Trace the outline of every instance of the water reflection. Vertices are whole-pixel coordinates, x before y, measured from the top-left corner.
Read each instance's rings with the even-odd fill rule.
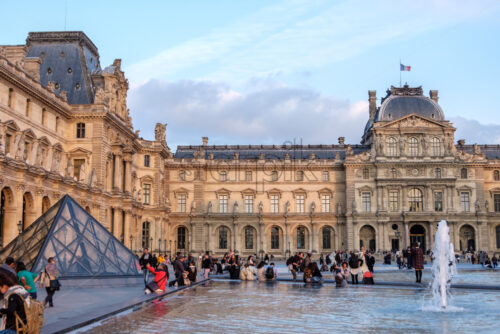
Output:
[[[105,321],[101,326],[93,328],[90,333],[155,333],[159,332],[180,333],[232,333],[236,332],[249,333],[323,333],[327,331],[357,333],[456,333],[487,332],[494,328],[498,328],[500,321],[494,318],[485,321],[484,314],[498,314],[500,307],[498,300],[498,292],[463,290],[455,294],[455,304],[465,308],[467,312],[451,313],[439,313],[420,311],[427,290],[385,288],[378,286],[361,286],[338,289],[331,285],[316,286],[288,283],[262,283],[252,282],[214,282],[183,291],[131,314]]]

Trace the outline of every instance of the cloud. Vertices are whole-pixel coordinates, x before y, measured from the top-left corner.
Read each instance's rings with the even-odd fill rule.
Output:
[[[461,139],[465,139],[468,144],[478,143],[479,144],[500,144],[500,125],[496,124],[482,124],[476,120],[472,120],[461,117],[453,117],[449,119],[453,124],[456,129],[455,136],[455,140]]]
[[[349,143],[359,143],[368,115],[368,105],[366,101],[353,102],[324,95],[310,89],[290,87],[276,82],[269,82],[258,84],[249,91],[242,92],[234,90],[226,84],[207,81],[193,81],[189,80],[173,82],[152,80],[147,83],[132,89],[129,94],[129,102],[135,127],[141,129],[143,137],[151,139],[153,135],[153,123],[158,122],[167,122],[167,140],[173,150],[177,144],[200,145],[202,136],[209,136],[211,144],[280,144],[286,141],[302,141],[309,144],[330,144],[337,143],[337,137],[344,136]]]
[[[144,83],[151,78],[169,79],[186,77],[187,72],[194,79],[207,79],[226,82],[245,81],[254,76],[265,76],[275,73],[306,72],[359,55],[375,47],[395,41],[407,40],[426,32],[434,31],[497,12],[500,7],[499,3],[491,0],[477,1],[426,0],[420,1],[378,1],[374,2],[356,1],[333,2],[324,0],[308,1],[281,1],[240,19],[235,23],[212,30],[201,36],[169,47],[157,54],[128,67],[126,71],[134,84]]]

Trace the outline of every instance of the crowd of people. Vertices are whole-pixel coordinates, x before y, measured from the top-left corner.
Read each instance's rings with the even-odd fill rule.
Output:
[[[35,273],[28,271],[25,264],[21,261],[16,261],[11,257],[7,257],[2,265],[0,265],[0,313],[2,317],[2,321],[0,321],[0,334],[26,333],[40,330],[43,323],[43,308],[47,307],[54,307],[53,298],[54,294],[60,288],[60,284],[58,280],[59,274],[54,258],[49,258],[48,263],[41,273]],[[43,304],[37,301],[38,296],[37,291],[37,281],[40,288],[45,288],[46,294]]]

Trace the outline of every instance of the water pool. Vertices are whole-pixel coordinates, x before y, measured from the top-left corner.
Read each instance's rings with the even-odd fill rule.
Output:
[[[269,283],[230,281],[216,281],[185,290],[155,303],[149,304],[134,312],[106,320],[90,328],[80,330],[79,333],[157,333],[161,332],[178,333],[305,333],[323,333],[327,331],[357,333],[480,333],[498,333],[500,322],[498,315],[500,311],[499,291],[453,290],[453,304],[465,310],[458,312],[435,312],[422,310],[430,296],[430,290],[380,287],[374,286],[359,286],[339,289],[332,285],[314,286],[297,283],[277,282]]]

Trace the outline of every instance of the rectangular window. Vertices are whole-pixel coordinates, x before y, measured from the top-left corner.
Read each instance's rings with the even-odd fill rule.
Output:
[[[399,209],[399,191],[395,190],[391,190],[389,193],[389,210],[392,212],[397,212]]]
[[[500,212],[500,194],[494,194],[494,211],[496,212]]]
[[[78,180],[80,176],[80,172],[81,166],[85,163],[85,159],[74,159],[73,167],[74,173],[74,177]]]
[[[271,180],[273,181],[277,181],[278,179],[278,172],[276,171],[272,171],[271,176]]]
[[[248,182],[252,181],[252,171],[246,171],[245,176],[245,180]]]
[[[77,128],[76,137],[79,138],[85,138],[85,123],[77,123]]]
[[[149,184],[144,184],[143,187],[144,193],[143,200],[143,204],[150,204],[151,189],[151,185]]]
[[[6,135],[5,146],[5,152],[7,153],[11,153],[11,144],[12,136],[9,134]]]
[[[24,147],[24,152],[23,156],[25,161],[29,161],[28,160],[30,157],[31,146],[29,142],[25,142]]]
[[[470,212],[470,206],[469,197],[469,193],[467,192],[461,192],[460,196],[461,200],[461,207],[463,212]]]
[[[60,123],[60,119],[59,116],[56,116],[55,125],[55,132],[57,133],[59,130]]]
[[[179,194],[178,197],[178,212],[185,213],[186,211],[186,195],[184,194]]]
[[[220,174],[220,181],[227,181],[227,172],[225,171],[221,171]]]
[[[46,123],[47,113],[45,108],[42,108],[41,121],[42,125],[44,125],[45,127]]]
[[[302,171],[297,171],[296,174],[296,180],[299,181],[303,181],[304,177],[304,172]]]
[[[8,106],[9,108],[13,108],[14,100],[14,90],[11,88],[9,88],[8,97]]]
[[[184,170],[180,170],[182,171],[179,171],[179,180],[181,181],[185,181],[186,179],[186,172]]]
[[[253,213],[254,209],[254,196],[252,195],[245,195],[244,202],[245,200],[245,213]]]
[[[297,195],[296,198],[296,212],[299,213],[304,213],[305,211],[305,196],[303,195]]]
[[[441,170],[440,168],[436,168],[435,171],[435,177],[439,179],[440,177],[441,179]]]
[[[279,213],[279,195],[272,195],[270,196],[271,204],[271,213]]]
[[[144,155],[144,167],[150,167],[150,155]]]
[[[228,207],[228,196],[226,195],[219,195],[219,212],[222,213],[227,213]]]
[[[434,210],[440,212],[444,211],[443,210],[443,193],[441,192],[434,192]]]
[[[28,99],[26,101],[26,106],[25,115],[26,117],[30,117],[31,113],[31,101],[32,100]]]
[[[371,210],[371,196],[370,192],[363,192],[362,195],[362,208],[364,212],[370,212]]]
[[[321,195],[321,209],[323,213],[329,213],[330,211],[330,195]]]
[[[323,174],[323,181],[329,181],[329,172],[327,171],[323,171],[322,176]]]

